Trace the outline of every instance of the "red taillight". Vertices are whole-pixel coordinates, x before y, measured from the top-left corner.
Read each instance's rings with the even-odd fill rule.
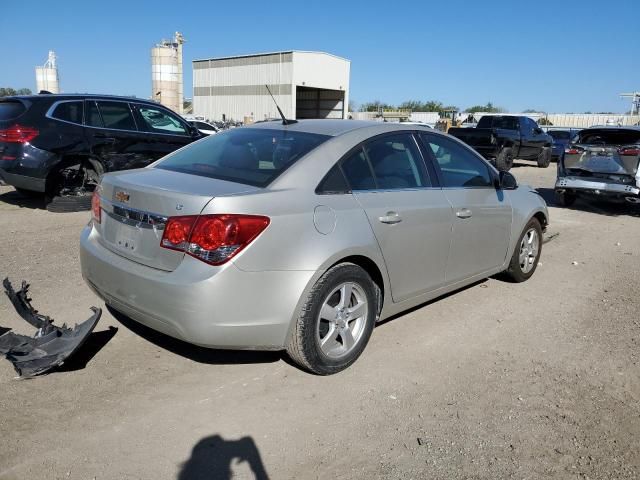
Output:
[[[565,148],[565,154],[580,154],[584,152],[584,149],[579,147],[569,146]]]
[[[18,125],[14,125],[9,128],[4,130],[0,130],[0,142],[13,143],[27,143],[31,141],[39,135],[39,131],[35,128]]]
[[[161,242],[161,246],[167,248],[181,251],[185,251],[188,247],[188,242],[191,231],[198,216],[181,216],[179,217],[171,217],[165,227],[165,228]]]
[[[621,155],[638,156],[640,155],[640,148],[636,147],[624,147],[626,148],[621,148],[618,153]]]
[[[171,217],[166,225],[161,242],[161,247],[182,251],[212,265],[221,265],[233,257],[249,244],[269,225],[270,218],[262,216],[222,214],[211,215]]]
[[[100,193],[100,189],[96,188],[93,193],[91,202],[92,216],[93,220],[97,223],[101,223],[101,210]]]

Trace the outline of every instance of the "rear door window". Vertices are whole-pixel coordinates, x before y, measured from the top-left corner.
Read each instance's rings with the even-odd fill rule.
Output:
[[[95,127],[104,127],[101,116],[95,101],[91,100],[85,102],[86,109],[85,116],[85,125]]]
[[[360,147],[349,155],[342,163],[342,169],[350,185],[352,190],[356,191],[363,190],[371,190],[376,189],[376,183],[370,166],[362,147]]]
[[[83,118],[83,101],[70,101],[68,102],[63,102],[57,105],[53,111],[51,115],[53,118],[64,121],[78,124],[82,124]]]
[[[137,129],[131,110],[128,103],[124,102],[98,101],[98,105],[102,118],[103,123],[105,128],[123,130],[136,131]]]
[[[23,114],[26,110],[25,106],[22,102],[18,101],[0,101],[0,121],[5,121],[12,120],[18,117]]]
[[[161,109],[147,106],[145,105],[137,105],[137,108],[144,123],[145,130],[155,133],[160,133],[178,135],[188,135],[187,127],[176,117]],[[209,128],[207,127],[197,127],[200,128]]]
[[[407,133],[386,136],[365,144],[364,149],[375,175],[378,189],[397,189],[416,188],[430,186],[418,148],[412,135]]]

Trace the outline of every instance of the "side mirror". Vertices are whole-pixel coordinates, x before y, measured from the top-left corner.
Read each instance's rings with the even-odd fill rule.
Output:
[[[518,188],[518,184],[516,179],[514,175],[509,172],[505,171],[499,171],[499,188],[503,190],[514,190]]]

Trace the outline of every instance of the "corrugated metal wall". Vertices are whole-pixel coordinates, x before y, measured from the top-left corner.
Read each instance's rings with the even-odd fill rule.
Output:
[[[294,114],[292,92],[292,71],[291,54],[284,53],[264,56],[256,56],[214,60],[196,61],[193,65],[193,80],[194,92],[193,96],[194,114],[202,115],[211,120],[221,120],[224,114],[226,119],[243,120],[245,116],[253,116],[254,120],[278,117],[278,112],[264,85],[268,85],[285,115],[291,118]]]

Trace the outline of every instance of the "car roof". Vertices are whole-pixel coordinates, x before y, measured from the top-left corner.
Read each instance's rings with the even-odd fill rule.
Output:
[[[41,94],[18,96],[4,97],[4,99],[16,99],[32,101],[36,101],[46,99],[62,100],[85,99],[97,99],[118,100],[132,102],[142,103],[156,106],[161,104],[150,100],[140,98],[112,95],[90,94],[79,94]]]
[[[318,134],[330,136],[339,136],[345,133],[360,129],[375,127],[380,132],[411,129],[413,130],[423,128],[432,132],[434,131],[425,124],[423,125],[414,124],[403,127],[403,123],[393,122],[383,122],[356,120],[328,119],[309,119],[305,120],[300,120],[295,123],[284,125],[281,120],[262,122],[249,125],[243,128],[274,129]]]
[[[640,131],[640,126],[616,126],[618,125],[611,126],[613,125],[606,126],[602,125],[604,126],[594,126],[583,129],[582,128],[583,131],[594,130],[623,130]]]

